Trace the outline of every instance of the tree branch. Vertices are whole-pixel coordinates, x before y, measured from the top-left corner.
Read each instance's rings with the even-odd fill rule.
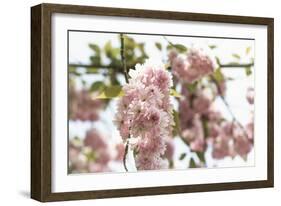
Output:
[[[122,33],[120,35],[120,46],[121,44],[120,52],[123,69],[123,72],[125,77],[126,83],[129,83],[129,80],[127,68],[125,54],[125,50],[124,37]],[[130,135],[129,135],[127,140],[126,143],[123,159],[123,164],[126,171],[128,171],[127,165],[126,164],[126,158],[128,153],[129,147],[129,141],[128,141],[130,137]]]
[[[121,50],[120,48],[121,59],[124,73],[126,82],[127,83],[129,82],[128,73],[126,63],[125,54],[125,50],[124,37],[122,33],[121,32],[120,36]]]
[[[220,64],[219,66],[222,68],[237,68],[250,67],[254,66],[254,63],[242,64],[235,64],[232,63],[228,64]]]
[[[168,40],[166,36],[163,36],[163,37],[168,43],[170,45],[173,47],[175,47],[173,43],[172,42]]]
[[[124,69],[123,60],[122,61],[122,67],[120,66],[105,65],[101,64],[87,64],[71,63],[67,66],[71,67],[78,68],[80,67],[81,68],[91,69],[89,68],[106,69],[114,69],[120,72],[124,73]],[[250,67],[254,66],[254,63],[250,63],[246,64],[220,64],[219,66],[222,68],[237,68]],[[131,68],[135,66],[133,65],[126,65],[126,61],[125,63],[125,67],[127,71],[127,68]]]
[[[71,67],[80,68],[78,67],[83,68],[97,68],[112,69],[118,69],[122,70],[122,67],[119,67],[110,65],[94,64],[83,64],[75,63],[71,63],[67,66]]]

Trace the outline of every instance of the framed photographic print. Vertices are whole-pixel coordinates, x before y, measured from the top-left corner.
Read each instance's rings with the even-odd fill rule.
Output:
[[[274,172],[273,157],[273,19],[269,18],[143,10],[48,4],[41,4],[31,8],[31,96],[31,197],[40,201],[53,201],[146,195],[273,187]]]

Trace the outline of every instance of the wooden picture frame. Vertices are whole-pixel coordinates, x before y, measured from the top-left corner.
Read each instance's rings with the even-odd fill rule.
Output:
[[[274,100],[273,65],[274,57],[273,53],[274,41],[274,22],[272,18],[250,17],[208,14],[160,11],[97,7],[69,5],[47,4],[41,4],[31,8],[31,198],[44,202],[53,201],[78,200],[84,199],[150,195],[213,191],[243,189],[273,187],[274,181],[274,124]],[[54,13],[72,14],[81,15],[90,15],[120,17],[128,17],[152,19],[173,20],[177,20],[197,22],[214,22],[239,24],[262,25],[267,26],[267,69],[268,81],[267,88],[268,92],[267,101],[268,105],[267,110],[267,144],[267,180],[204,184],[184,185],[178,186],[172,185],[168,186],[125,189],[118,189],[56,193],[52,192],[52,163],[51,161],[52,151],[51,147],[52,143],[51,138],[52,132],[51,128],[52,122],[51,104],[52,98],[51,86],[52,88],[51,69],[52,56],[51,51],[52,46],[51,23],[51,18]]]

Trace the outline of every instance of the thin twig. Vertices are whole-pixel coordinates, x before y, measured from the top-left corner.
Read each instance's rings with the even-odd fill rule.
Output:
[[[166,36],[163,36],[163,37],[168,43],[170,45],[174,47],[175,47],[173,43],[172,42],[168,40]]]
[[[229,104],[222,93],[221,89],[218,84],[218,83],[214,77],[212,76],[211,75],[211,79],[214,83],[215,84],[218,91],[218,94],[222,101],[226,107],[229,113],[232,117],[232,121],[236,123],[237,123],[237,124],[242,130],[244,134],[244,135],[248,136],[246,130],[245,132],[245,128],[243,126],[238,120],[235,116],[231,109]]]
[[[128,73],[126,63],[125,54],[125,50],[124,37],[122,33],[121,32],[120,36],[121,50],[120,48],[121,59],[124,73],[126,82],[127,83],[129,82]]]
[[[128,171],[128,169],[126,165],[126,157],[128,152],[129,146],[128,140],[126,143],[123,159],[123,164],[126,171]]]
[[[126,63],[125,52],[125,48],[124,37],[122,33],[120,35],[120,46],[121,44],[120,52],[121,58],[123,69],[124,74],[126,82],[127,84],[129,81],[127,67]],[[128,153],[129,147],[129,141],[128,141],[130,137],[131,136],[128,136],[128,140],[127,138],[124,154],[123,159],[123,164],[126,171],[128,171],[128,169],[126,163],[126,158]]]

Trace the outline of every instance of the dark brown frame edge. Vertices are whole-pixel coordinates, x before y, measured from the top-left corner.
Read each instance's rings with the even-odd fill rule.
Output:
[[[273,65],[274,27],[274,18],[251,17],[223,15],[192,13],[144,10],[114,8],[53,4],[41,4],[31,8],[31,198],[44,202],[53,201],[73,200],[130,196],[149,195],[196,192],[259,188],[273,187],[274,183],[274,101]],[[61,13],[87,15],[116,16],[125,17],[147,18],[177,20],[230,23],[261,25],[266,25],[268,32],[268,63],[267,67],[268,79],[268,149],[267,171],[268,175],[267,180],[208,184],[158,187],[106,190],[56,193],[52,193],[51,188],[51,106],[51,19],[52,13]]]

